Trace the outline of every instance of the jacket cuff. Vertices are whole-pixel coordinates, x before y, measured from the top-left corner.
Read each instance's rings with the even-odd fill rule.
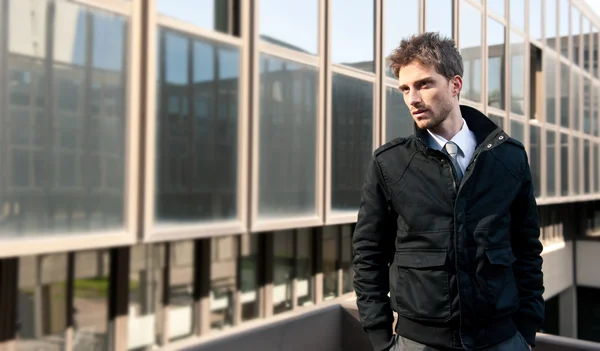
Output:
[[[367,330],[370,339],[372,344],[375,351],[386,351],[390,349],[393,345],[394,341],[393,334],[391,328],[387,329],[379,329]]]
[[[530,346],[535,347],[535,341],[537,330],[537,326],[538,324],[536,320],[531,318],[525,317],[520,317],[515,319],[516,326],[518,331],[524,338]]]

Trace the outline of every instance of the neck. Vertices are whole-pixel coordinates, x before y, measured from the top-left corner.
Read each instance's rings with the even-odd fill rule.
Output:
[[[454,108],[449,114],[445,120],[435,127],[430,129],[431,132],[441,136],[447,140],[451,140],[461,129],[463,124],[462,116],[459,108]]]

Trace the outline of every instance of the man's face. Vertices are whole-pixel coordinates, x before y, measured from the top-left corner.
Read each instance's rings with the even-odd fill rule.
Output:
[[[447,118],[454,107],[454,98],[457,96],[455,82],[453,80],[449,81],[432,67],[426,67],[418,62],[414,62],[401,68],[399,72],[399,89],[403,94],[405,102],[419,128],[424,129],[434,129]]]

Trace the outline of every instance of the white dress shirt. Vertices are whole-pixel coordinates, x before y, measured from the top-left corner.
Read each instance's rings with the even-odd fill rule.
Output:
[[[450,141],[454,142],[458,147],[457,161],[464,175],[467,167],[471,160],[477,146],[477,142],[474,133],[469,128],[465,120],[463,118],[463,124],[460,130]],[[430,147],[441,151],[444,147],[448,140],[428,130],[429,133],[432,137]]]

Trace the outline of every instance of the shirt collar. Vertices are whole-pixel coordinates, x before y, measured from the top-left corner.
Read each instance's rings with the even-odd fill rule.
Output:
[[[459,147],[459,151],[464,154],[468,151],[476,147],[476,143],[472,134],[464,118],[462,119],[463,123],[461,128],[459,131],[450,141],[454,142]],[[433,141],[432,146],[433,147],[438,150],[442,149],[448,141],[441,136],[434,133],[429,130],[427,130],[432,137]]]

